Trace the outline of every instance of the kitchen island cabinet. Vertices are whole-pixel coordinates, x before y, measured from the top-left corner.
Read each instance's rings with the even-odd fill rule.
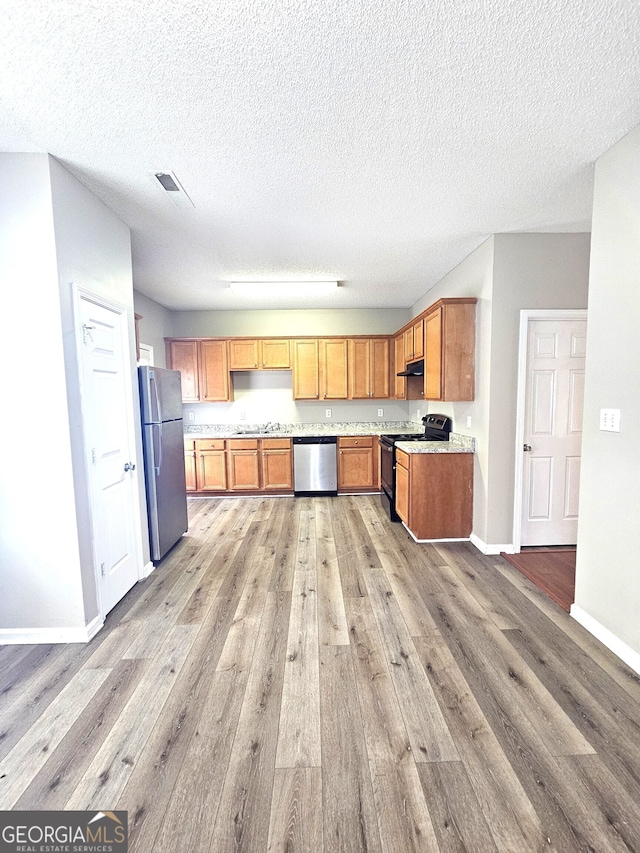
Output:
[[[339,436],[338,441],[338,492],[366,492],[379,490],[377,456],[378,446],[377,437],[369,436]]]
[[[408,452],[396,447],[396,511],[412,535],[418,541],[449,539],[468,539],[472,529],[473,497],[473,454],[466,452]]]

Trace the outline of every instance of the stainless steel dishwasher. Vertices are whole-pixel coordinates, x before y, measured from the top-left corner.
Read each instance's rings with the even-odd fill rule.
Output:
[[[294,495],[337,495],[337,438],[333,436],[315,436],[313,437],[293,437],[294,487]]]

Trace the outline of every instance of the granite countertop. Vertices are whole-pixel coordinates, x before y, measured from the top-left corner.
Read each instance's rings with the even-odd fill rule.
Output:
[[[185,439],[239,438],[282,437],[292,437],[358,435],[368,436],[385,434],[424,433],[417,423],[409,422],[331,422],[329,423],[294,424],[277,424],[275,428],[264,429],[264,425],[254,424],[225,424],[201,425],[185,424],[184,433]]]
[[[376,422],[340,422],[301,424],[275,424],[275,428],[264,429],[264,424],[185,424],[184,439],[266,438],[288,438],[318,436],[371,436],[414,433],[419,436],[424,431],[414,422]],[[398,442],[396,446],[408,453],[475,453],[475,439],[467,435],[452,433],[449,442],[420,441]]]
[[[468,436],[462,436],[462,438],[469,439],[468,443],[463,443],[459,441],[457,437],[448,442],[428,441],[397,442],[395,447],[400,449],[409,454],[442,453],[474,453],[475,439]]]

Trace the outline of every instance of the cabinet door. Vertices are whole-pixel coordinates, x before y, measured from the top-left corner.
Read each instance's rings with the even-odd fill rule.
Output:
[[[371,348],[369,339],[349,339],[349,387],[351,399],[367,399],[371,397]]]
[[[293,490],[292,462],[292,452],[290,449],[278,450],[275,449],[271,450],[263,450],[262,455],[262,489],[280,489]]]
[[[346,339],[322,339],[319,341],[320,347],[320,371],[321,393],[322,399],[348,399],[347,354],[348,348]]]
[[[292,341],[293,351],[293,398],[300,400],[319,400],[319,352],[318,339],[313,340],[296,340]]]
[[[397,513],[404,522],[409,526],[409,491],[410,487],[409,476],[409,469],[398,463],[398,459],[396,459],[396,509]]]
[[[424,357],[424,324],[422,319],[413,325],[413,343],[414,361]]]
[[[291,369],[290,341],[286,339],[276,340],[261,340],[261,364],[263,369]]]
[[[414,345],[413,326],[408,329],[404,331],[404,340],[405,362],[410,362],[414,360]]]
[[[198,341],[170,341],[167,348],[167,354],[168,368],[181,372],[181,389],[183,402],[197,402],[199,398],[198,348]]]
[[[338,451],[338,486],[339,490],[352,489],[372,489],[376,487],[375,476],[374,453],[373,448],[346,448]]]
[[[407,392],[406,387],[406,378],[397,376],[397,373],[404,370],[405,366],[404,351],[404,335],[398,335],[394,340],[394,366],[393,371],[394,395],[395,399],[406,399]]]
[[[389,349],[389,340],[385,339],[372,339],[370,346],[371,355],[370,360],[371,367],[370,372],[370,383],[371,397],[378,399],[384,399],[390,396],[389,390],[390,386],[389,379],[390,368]]]
[[[247,370],[259,368],[259,353],[258,355],[259,344],[257,340],[236,340],[232,339],[228,341],[229,347],[229,370]]]
[[[225,455],[225,450],[200,450],[198,454],[197,485],[198,491],[221,491],[226,490],[227,486]]]
[[[186,488],[187,492],[196,490],[197,486],[197,458],[195,444],[195,440],[184,440],[185,462],[185,470]]]
[[[425,318],[425,341],[426,345],[425,358],[424,395],[426,400],[440,400],[442,396],[442,308],[438,308],[434,313]]]
[[[260,489],[258,439],[227,440],[227,481],[229,490],[256,490]]]
[[[210,341],[201,341],[199,346],[200,364],[200,400],[208,402],[227,401],[231,400],[227,354],[227,340],[212,340]]]

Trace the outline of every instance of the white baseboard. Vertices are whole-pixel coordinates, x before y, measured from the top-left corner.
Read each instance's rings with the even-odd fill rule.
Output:
[[[27,644],[56,644],[85,643],[90,641],[98,632],[103,624],[103,619],[98,615],[87,626],[74,628],[44,628],[0,629],[0,645]]]
[[[479,550],[486,555],[498,555],[502,552],[511,554],[516,552],[513,544],[490,544],[486,543],[477,536],[472,533],[469,541]]]
[[[465,542],[470,540],[467,538],[452,538],[430,539],[418,539],[415,535],[407,526],[404,522],[401,522],[403,526],[407,531],[416,543],[421,544],[436,543],[459,542]]]
[[[584,610],[574,603],[571,606],[570,615],[590,633],[632,669],[640,675],[640,654],[634,650],[621,640]]]
[[[144,580],[154,571],[155,567],[153,563],[153,562],[149,561],[143,568],[139,580]]]

